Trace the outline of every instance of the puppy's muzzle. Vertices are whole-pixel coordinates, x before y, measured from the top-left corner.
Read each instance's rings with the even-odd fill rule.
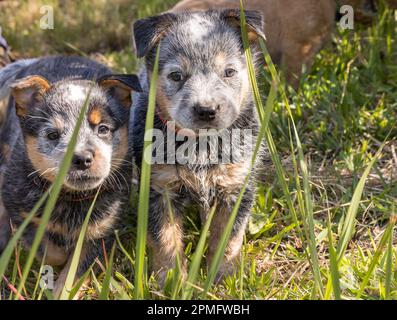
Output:
[[[197,104],[193,106],[193,110],[194,109],[196,115],[200,120],[210,122],[214,120],[215,120],[216,117],[218,112],[220,109],[220,105],[212,106],[205,106],[198,104]]]
[[[85,151],[83,152],[75,153],[73,158],[72,161],[73,169],[78,170],[84,170],[88,169],[92,166],[94,158],[93,152],[89,151]]]

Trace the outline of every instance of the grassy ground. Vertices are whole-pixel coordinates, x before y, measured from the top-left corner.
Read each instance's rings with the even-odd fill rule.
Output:
[[[396,232],[391,229],[397,201],[397,140],[397,16],[389,10],[381,8],[377,21],[370,27],[358,27],[353,31],[336,30],[332,44],[317,56],[312,72],[303,78],[298,92],[287,91],[288,101],[278,96],[270,122],[270,129],[284,168],[283,178],[276,178],[276,168],[270,163],[266,169],[264,182],[258,186],[257,201],[247,234],[242,257],[244,262],[238,274],[213,287],[205,297],[201,293],[206,277],[205,268],[201,269],[193,298],[291,299],[330,298],[397,299],[397,261]],[[0,3],[0,19],[4,37],[8,40],[17,56],[24,57],[60,53],[77,53],[89,55],[120,72],[136,71],[139,64],[132,55],[129,23],[134,19],[163,11],[176,1],[149,0],[145,1],[98,1],[70,2],[61,1],[8,1]],[[133,215],[126,213],[126,227],[120,231],[121,241],[118,245],[111,274],[109,298],[134,298],[135,226]],[[199,240],[200,229],[194,212],[190,212],[185,240],[187,256],[190,260]],[[41,3],[52,4],[55,9],[55,29],[43,31],[38,28],[39,10]],[[171,279],[163,292],[151,277],[146,282],[144,297],[149,298],[165,298],[176,297]],[[104,272],[92,280],[84,298],[97,299],[106,285],[108,278],[105,265]],[[40,298],[40,290],[34,291],[39,266],[35,265],[26,282],[25,296]],[[11,283],[19,283],[18,265],[24,265],[13,257],[6,274]],[[291,118],[287,110],[289,104],[302,147],[290,136]],[[346,250],[342,250],[347,226],[354,232],[346,241]],[[266,81],[260,87],[264,98],[268,96],[269,86]],[[365,171],[370,165],[381,146],[382,150],[367,176]],[[338,262],[333,261],[333,247],[340,254]],[[362,196],[359,192],[363,175],[365,180]],[[302,163],[308,164],[308,173],[306,177]],[[267,69],[263,74],[264,79],[271,77]],[[294,160],[298,161],[299,169],[294,169]],[[299,151],[303,152],[304,158],[299,159]],[[350,218],[355,222],[348,224]]]

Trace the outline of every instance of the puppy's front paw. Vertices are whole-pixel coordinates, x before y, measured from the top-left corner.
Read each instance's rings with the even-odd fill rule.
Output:
[[[217,284],[220,283],[222,280],[229,276],[233,276],[237,271],[238,270],[236,262],[234,261],[235,262],[230,262],[224,263],[221,265],[217,274],[214,281],[216,285]]]
[[[175,269],[173,270],[176,271],[176,268],[174,264],[169,264],[171,265],[160,267],[162,268],[157,268],[156,271],[153,271],[155,277],[157,281],[159,288],[164,288],[165,283],[166,283],[168,273],[171,269]],[[181,268],[179,276],[184,280],[187,278],[186,261],[181,262]]]

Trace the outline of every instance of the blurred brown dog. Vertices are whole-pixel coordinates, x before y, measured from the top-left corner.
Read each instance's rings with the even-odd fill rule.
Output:
[[[362,24],[368,24],[372,22],[375,17],[376,17],[380,0],[342,0],[338,2],[340,6],[345,5],[351,5],[354,9],[355,18],[355,22]],[[397,9],[397,0],[385,0],[386,5],[391,9]]]
[[[274,62],[284,68],[287,80],[293,87],[297,88],[303,67],[310,71],[315,54],[330,40],[335,24],[335,18],[340,6],[345,5],[351,5],[354,9],[356,22],[367,23],[371,22],[377,12],[377,0],[371,0],[257,0],[244,0],[245,9],[261,11],[265,22],[264,29],[268,50]],[[240,0],[183,0],[172,8],[170,12],[195,11],[201,11],[212,9],[239,8]],[[388,0],[387,4],[392,8],[397,8],[397,0]]]
[[[334,25],[334,21],[336,5],[334,0],[246,0],[243,7],[248,10],[256,10],[261,12],[265,21],[264,28],[267,47],[272,58],[276,64],[281,65],[285,68],[287,81],[295,87],[297,87],[302,70],[303,65],[310,68],[315,55],[329,39]],[[231,8],[239,8],[240,0],[183,0],[176,5],[171,11],[173,12],[206,10],[210,9]]]

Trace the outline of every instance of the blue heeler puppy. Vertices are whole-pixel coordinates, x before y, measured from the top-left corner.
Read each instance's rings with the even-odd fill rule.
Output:
[[[217,130],[223,133],[241,129],[251,130],[255,142],[258,132],[258,120],[249,82],[241,35],[239,10],[224,10],[177,14],[169,13],[137,21],[133,27],[135,44],[138,57],[145,57],[145,66],[141,73],[141,83],[144,91],[134,96],[130,134],[134,153],[138,166],[141,162],[143,155],[144,127],[148,101],[148,88],[155,58],[156,49],[160,42],[159,76],[156,100],[155,128],[165,132],[170,122],[175,123],[177,133],[187,128],[199,138],[201,129]],[[193,205],[199,207],[202,223],[206,219],[211,208],[216,202],[217,208],[210,230],[209,251],[206,258],[209,266],[221,234],[230,215],[249,169],[252,153],[251,147],[241,158],[213,164],[208,150],[204,147],[204,153],[196,150],[191,156],[194,161],[183,163],[176,160],[174,164],[169,161],[164,164],[157,163],[152,166],[149,221],[149,245],[153,248],[152,269],[159,276],[160,282],[164,280],[167,270],[175,266],[176,256],[183,253],[183,216],[185,208]],[[232,270],[241,248],[244,234],[254,199],[255,182],[253,178],[246,191],[228,243],[219,276]],[[263,36],[262,16],[254,11],[246,11],[248,35],[256,63],[258,68],[260,59],[257,39]],[[230,138],[231,144],[229,153],[236,150],[247,151],[247,145]],[[220,152],[227,153],[227,147],[223,148],[218,135],[216,141],[209,144],[208,149],[216,145]],[[173,209],[173,224],[171,220],[165,193],[169,196]],[[175,144],[182,145],[186,140]]]
[[[80,111],[90,91],[87,113],[80,129],[71,166],[64,181],[61,193],[46,229],[44,237],[38,251],[38,258],[42,259],[45,253],[45,264],[64,267],[58,279],[55,290],[56,295],[60,294],[83,222],[95,195],[99,188],[99,195],[90,219],[76,277],[79,277],[91,266],[96,258],[102,256],[104,247],[111,244],[115,227],[123,207],[128,199],[129,172],[131,172],[130,154],[128,150],[128,128],[129,110],[131,103],[131,91],[141,91],[138,78],[134,75],[113,75],[107,67],[85,58],[75,57],[48,57],[17,62],[9,65],[0,71],[0,93],[7,95],[7,89],[11,93],[6,120],[0,134],[1,152],[1,193],[2,203],[0,207],[0,252],[6,244],[9,233],[9,218],[15,227],[19,226],[38,201],[48,189],[58,173]],[[23,235],[23,242],[26,247],[31,246],[44,209],[40,208]]]

